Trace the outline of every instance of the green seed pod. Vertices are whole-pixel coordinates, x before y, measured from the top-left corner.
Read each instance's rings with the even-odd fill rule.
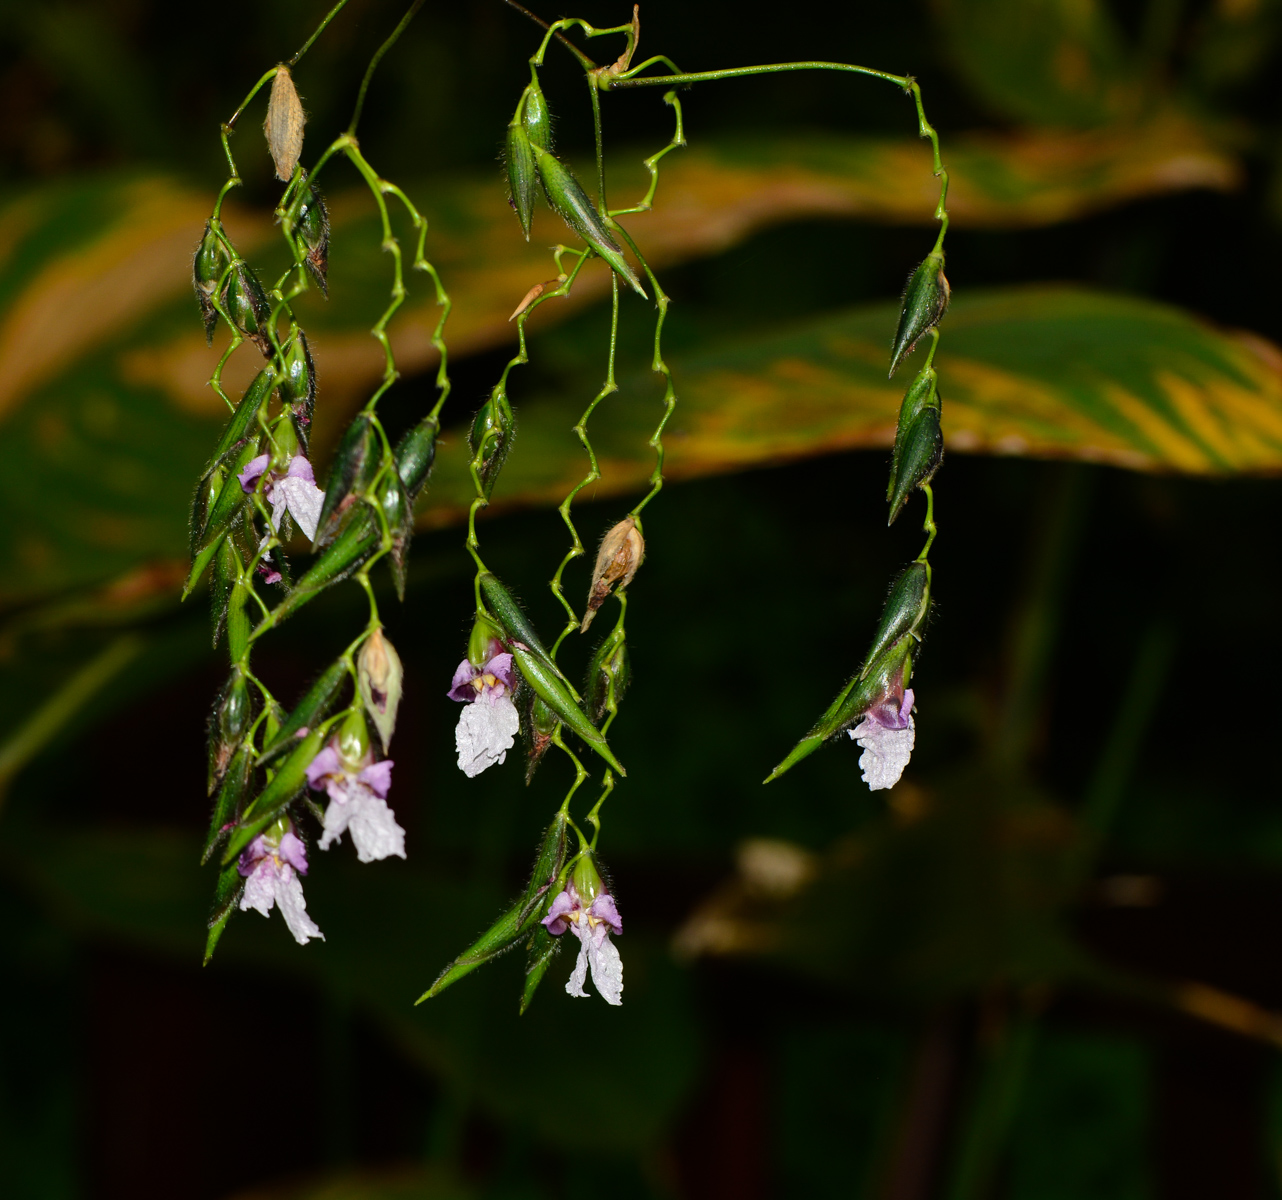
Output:
[[[412,503],[416,501],[428,479],[434,462],[437,438],[439,433],[439,420],[429,415],[402,436],[394,451],[398,472],[407,495]]]
[[[248,386],[223,432],[212,456],[205,469],[206,476],[241,444],[250,433],[254,421],[263,403],[270,395],[276,380],[270,370],[264,369],[258,373]]]
[[[288,750],[301,731],[308,729],[326,716],[336,701],[343,684],[349,677],[345,662],[339,658],[318,677],[275,734],[269,734],[265,740],[260,762],[265,765],[279,757]]]
[[[380,465],[381,443],[371,417],[360,413],[348,427],[338,448],[331,469],[318,521],[315,545],[321,547],[328,545],[337,535],[348,515],[372,482]]]
[[[532,146],[539,175],[549,202],[567,224],[641,296],[646,298],[646,293],[600,215],[568,168],[553,155],[537,146]]]
[[[413,534],[413,507],[396,471],[387,471],[379,488],[378,500],[390,533],[391,541],[388,558],[398,598],[404,601],[408,553]]]
[[[549,661],[520,642],[513,642],[508,646],[521,675],[560,720],[620,774],[625,776],[626,772],[610,749],[606,740],[577,705],[575,696],[555,667],[549,670]]]
[[[211,959],[228,921],[235,910],[246,883],[239,873],[237,864],[233,861],[229,866],[225,866],[220,873],[216,888],[213,906],[208,922],[208,935],[203,962],[206,966]]]
[[[913,562],[898,576],[889,589],[880,620],[860,673],[861,678],[867,674],[874,662],[888,647],[908,633],[916,633],[925,619],[929,606],[928,570],[925,563]]]
[[[556,670],[542,642],[517,601],[496,576],[486,571],[480,577],[480,586],[491,613],[496,619],[503,632],[505,641],[519,641],[546,660],[552,669]]]
[[[281,403],[290,409],[291,424],[304,454],[308,451],[310,431],[316,398],[316,372],[306,336],[296,325],[291,328],[291,337],[283,352],[285,373],[278,384]]]
[[[223,853],[222,865],[233,863],[240,852],[255,836],[280,816],[284,809],[304,788],[306,781],[306,768],[321,750],[325,740],[325,733],[314,728],[305,736],[296,740],[293,749],[281,763],[274,776],[245,810]]]
[[[503,632],[483,614],[478,613],[469,636],[467,651],[468,661],[479,670],[502,648]]]
[[[478,410],[469,433],[469,443],[476,471],[484,496],[488,500],[514,439],[516,423],[510,404],[500,385],[496,385],[490,397]]]
[[[221,780],[221,786],[212,812],[209,829],[200,860],[202,865],[206,864],[217,848],[228,836],[237,818],[246,794],[250,777],[253,757],[251,748],[247,745],[241,745],[232,758]]]
[[[304,264],[323,294],[327,297],[327,273],[330,227],[327,209],[321,191],[311,184],[299,209],[296,229],[307,251]]]
[[[237,558],[233,540],[225,535],[219,542],[213,557],[210,584],[212,647],[216,649],[224,629],[233,586],[239,574],[240,565]]]
[[[208,567],[225,535],[235,519],[242,515],[249,498],[241,486],[238,476],[257,453],[257,441],[248,441],[241,448],[228,467],[226,476],[216,498],[209,507],[209,512],[183,593],[183,598],[190,594]]]
[[[520,708],[520,729],[527,746],[526,763],[526,781],[528,785],[551,744],[556,732],[561,727],[561,722],[541,698],[529,688],[521,688],[518,697]]]
[[[415,1003],[419,1004],[437,995],[459,979],[513,947],[534,928],[550,901],[550,892],[564,865],[566,854],[566,816],[559,812],[542,839],[530,879],[522,896],[471,946],[443,970],[431,986]]]
[[[894,489],[890,498],[890,513],[888,525],[895,520],[912,490],[929,482],[942,462],[943,452],[943,440],[940,428],[939,407],[929,406],[923,408],[906,431],[894,481]]]
[[[370,740],[367,722],[361,710],[353,707],[347,714],[340,725],[337,739],[339,756],[350,766],[354,767],[363,763],[370,750]]]
[[[896,433],[892,454],[892,459],[886,494],[887,502],[893,496],[904,444],[908,430],[925,406],[939,404],[936,373],[932,367],[925,367],[916,376],[903,397],[897,420]]]
[[[607,714],[615,712],[631,681],[631,666],[625,638],[612,633],[603,640],[590,661],[584,687],[587,711],[594,723],[599,723]]]
[[[252,269],[242,262],[236,266],[229,283],[227,298],[228,312],[233,322],[266,356],[272,352],[266,329],[270,319],[271,307],[265,292]]]
[[[208,768],[207,793],[211,795],[221,781],[229,763],[240,747],[254,717],[254,706],[246,678],[238,667],[233,667],[231,674],[216,698],[208,723]]]
[[[226,476],[225,470],[221,467],[214,467],[201,478],[197,485],[193,498],[189,526],[189,556],[194,557],[198,550],[201,537],[207,523],[210,507],[215,502]]]
[[[238,580],[232,586],[226,613],[226,622],[228,653],[232,663],[245,661],[251,628],[249,613],[245,610],[252,591],[250,584]]]
[[[552,962],[560,949],[561,939],[553,936],[540,924],[534,930],[527,944],[527,956],[526,973],[519,1010],[521,1016],[526,1011]]]
[[[330,545],[326,547],[310,568],[273,611],[273,621],[278,624],[329,587],[347,578],[371,557],[380,544],[381,532],[368,508],[362,507]]]
[[[514,120],[508,127],[506,143],[506,157],[510,202],[519,219],[525,239],[529,241],[536,188],[537,173],[533,149],[527,132],[522,124]]]
[[[903,297],[900,318],[892,344],[892,357],[889,374],[893,376],[901,361],[913,348],[919,339],[942,319],[948,305],[950,289],[943,270],[944,258],[942,252],[936,251],[929,255],[915,270],[909,280]]]
[[[550,152],[553,148],[552,117],[535,70],[531,68],[531,82],[524,94],[521,111],[522,123],[531,145]]]
[[[193,284],[199,305],[208,343],[212,345],[212,335],[218,320],[215,299],[223,282],[223,276],[230,262],[230,258],[222,241],[214,227],[211,219],[206,224],[203,238],[194,256],[193,269]]]

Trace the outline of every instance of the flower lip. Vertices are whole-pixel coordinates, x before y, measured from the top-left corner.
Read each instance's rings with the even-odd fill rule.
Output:
[[[447,694],[449,698],[462,703],[471,703],[485,697],[491,704],[515,689],[516,681],[512,654],[505,652],[494,653],[482,666],[477,667],[466,658],[459,663],[451,682],[451,687]]]

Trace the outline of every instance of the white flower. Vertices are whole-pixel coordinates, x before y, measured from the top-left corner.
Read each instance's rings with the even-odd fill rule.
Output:
[[[277,839],[264,835],[254,838],[242,853],[238,865],[239,873],[247,879],[239,906],[242,911],[253,909],[267,917],[273,905],[278,907],[296,941],[303,945],[311,938],[323,938],[323,934],[307,914],[304,895],[299,876],[307,873],[305,846],[290,829]]]
[[[892,699],[869,710],[860,723],[848,732],[864,750],[859,761],[863,780],[871,790],[887,790],[896,785],[910,760],[915,742],[915,729],[912,714],[914,695],[912,689],[906,689],[898,706]]]
[[[385,800],[390,784],[392,761],[369,762],[355,767],[343,760],[331,743],[321,750],[306,770],[310,787],[318,790],[323,786],[331,799],[324,816],[324,830],[318,847],[324,850],[349,830],[360,861],[370,862],[394,855],[405,858],[404,840],[405,834]]]
[[[584,908],[580,894],[572,882],[554,899],[541,923],[556,937],[570,929],[581,942],[578,959],[566,986],[567,993],[577,998],[588,998],[584,988],[589,970],[599,994],[611,1005],[621,1005],[623,985],[621,956],[611,940],[611,934],[622,934],[621,918],[612,896],[602,889],[589,906]]]
[[[496,652],[479,668],[466,659],[460,663],[453,678],[448,697],[464,704],[456,729],[456,745],[459,768],[471,779],[491,766],[505,761],[507,751],[512,749],[520,725],[519,716],[511,695],[516,681],[511,653]]]

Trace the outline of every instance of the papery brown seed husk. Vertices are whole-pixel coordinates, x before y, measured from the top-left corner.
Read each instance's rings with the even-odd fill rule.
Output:
[[[282,64],[274,77],[264,129],[278,180],[287,182],[291,179],[302,151],[305,114],[289,69]]]
[[[644,558],[644,540],[633,518],[628,517],[614,526],[606,535],[601,544],[595,566],[585,614],[580,632],[586,631],[598,610],[614,587],[627,588]]]

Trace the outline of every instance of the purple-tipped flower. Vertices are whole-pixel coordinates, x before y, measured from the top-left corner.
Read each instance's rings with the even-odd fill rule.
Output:
[[[894,788],[910,759],[915,742],[915,730],[912,714],[914,691],[910,688],[903,691],[902,696],[890,695],[867,711],[858,725],[848,733],[864,750],[859,761],[863,779],[872,791]]]
[[[390,788],[392,760],[372,761],[368,751],[362,761],[350,764],[341,755],[332,740],[317,755],[306,769],[308,783],[315,790],[325,789],[330,800],[324,815],[324,829],[319,845],[323,851],[349,830],[360,861],[371,862],[393,855],[405,858],[404,831],[399,825],[385,799]]]
[[[512,655],[502,651],[498,642],[491,642],[489,658],[479,668],[466,658],[458,665],[448,697],[465,704],[456,727],[456,743],[459,767],[470,779],[494,764],[504,762],[507,751],[513,747],[520,723],[512,694],[517,683]]]
[[[306,848],[289,823],[282,833],[278,827],[253,839],[239,856],[238,869],[246,882],[239,906],[241,910],[255,909],[266,917],[274,905],[278,907],[291,933],[300,944],[304,944],[311,938],[323,938],[323,934],[307,914],[300,876],[307,875]]]
[[[279,531],[280,523],[287,509],[303,533],[311,540],[315,539],[324,493],[315,483],[313,468],[306,456],[296,455],[290,458],[286,472],[272,471],[264,490],[264,497],[272,507],[271,522],[274,530]],[[263,454],[253,459],[237,477],[246,493],[252,492],[261,476],[268,471],[271,455]]]
[[[611,934],[622,934],[621,919],[613,897],[602,889],[585,909],[575,884],[571,882],[553,900],[542,923],[552,935],[559,936],[569,929],[579,938],[581,944],[578,959],[566,987],[567,994],[578,997],[588,996],[583,988],[589,969],[598,992],[611,1005],[620,1005],[623,986],[621,956],[610,940]]]

